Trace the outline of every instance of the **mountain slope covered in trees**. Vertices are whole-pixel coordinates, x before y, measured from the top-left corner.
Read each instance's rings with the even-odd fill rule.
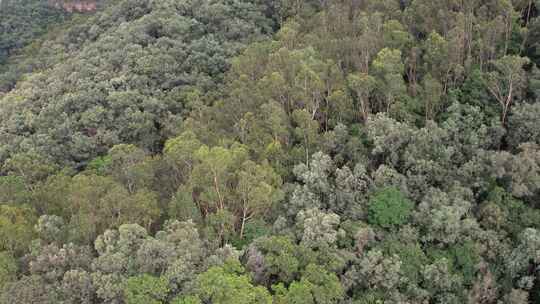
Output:
[[[21,19],[21,25],[1,28],[0,41],[5,59],[0,62],[0,303],[223,304],[243,303],[304,304],[425,304],[515,304],[540,303],[540,2],[531,0],[365,0],[298,1],[294,0],[104,0],[96,12],[71,15],[65,12],[43,22],[47,27],[35,32],[25,29],[37,26]],[[36,0],[26,0],[11,8],[22,11],[45,4]]]

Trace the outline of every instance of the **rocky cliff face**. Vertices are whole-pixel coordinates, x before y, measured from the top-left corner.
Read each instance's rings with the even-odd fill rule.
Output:
[[[48,0],[50,5],[60,9],[63,9],[68,12],[91,12],[96,10],[97,6],[97,0]]]

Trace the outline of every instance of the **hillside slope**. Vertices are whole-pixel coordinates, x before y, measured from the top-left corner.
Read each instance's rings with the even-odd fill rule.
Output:
[[[7,59],[0,81],[0,304],[540,304],[540,1],[527,0],[108,0],[92,14],[74,14],[31,39]]]
[[[4,64],[7,57],[16,50],[30,43],[33,39],[47,32],[48,27],[61,22],[67,17],[62,11],[54,8],[47,1],[25,0],[18,1],[10,0],[0,1],[0,66]]]
[[[175,121],[179,121],[188,105],[187,96],[194,91],[206,92],[217,87],[221,80],[221,76],[228,68],[227,59],[239,53],[246,44],[268,34],[272,29],[272,20],[266,18],[261,5],[240,1],[223,2],[205,1],[183,2],[169,1],[112,1],[103,12],[75,23],[56,34],[62,38],[41,44],[42,51],[38,53],[41,69],[30,75],[0,101],[0,140],[3,144],[0,153],[0,159],[5,160],[14,153],[35,150],[50,156],[59,163],[76,165],[85,162],[106,151],[115,144],[124,142],[135,143],[151,151],[156,151],[165,138],[174,132]]]

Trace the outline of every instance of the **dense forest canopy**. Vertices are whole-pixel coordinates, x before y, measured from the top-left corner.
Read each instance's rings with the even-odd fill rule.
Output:
[[[29,43],[36,37],[45,33],[49,27],[62,21],[68,16],[64,15],[61,11],[50,6],[47,1],[23,0],[2,0],[0,3],[0,64],[4,64],[4,62],[13,52]]]
[[[101,0],[78,11],[75,3],[40,0],[4,0],[0,2],[0,303],[157,304],[524,304],[540,302],[540,1],[530,0]]]

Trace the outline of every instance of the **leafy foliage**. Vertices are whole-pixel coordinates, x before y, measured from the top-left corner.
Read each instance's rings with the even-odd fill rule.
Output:
[[[370,223],[385,228],[390,228],[402,225],[406,223],[413,209],[413,203],[406,198],[397,188],[387,188],[377,193],[371,198],[368,213],[368,219]]]
[[[540,301],[540,150],[539,65],[540,2],[531,0],[447,1],[344,0],[308,1],[286,0],[105,0],[94,13],[69,15],[52,9],[45,2],[0,0],[0,30],[0,54],[0,303],[107,303],[242,304],[438,303],[536,303]]]

